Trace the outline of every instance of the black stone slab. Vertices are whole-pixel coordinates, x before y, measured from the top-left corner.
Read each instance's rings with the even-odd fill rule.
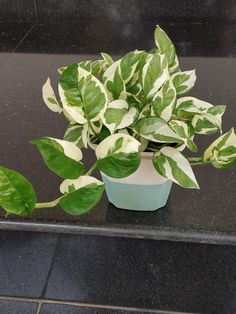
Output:
[[[37,304],[37,303],[26,302],[18,301],[0,300],[0,313],[3,314],[36,314],[38,305]]]
[[[137,310],[129,309],[114,309],[110,307],[105,307],[105,308],[93,306],[94,307],[88,306],[78,306],[74,305],[56,304],[42,304],[39,314],[92,314],[105,314],[109,313],[114,314],[141,314],[139,313],[146,314],[174,314],[173,312],[169,312],[155,311],[150,310],[148,311],[141,309],[135,309]]]
[[[195,171],[201,187],[201,191],[187,190],[174,186],[167,206],[155,212],[131,212],[118,209],[109,204],[105,195],[97,206],[88,214],[78,217],[68,215],[60,209],[39,210],[32,216],[24,219],[14,216],[5,217],[1,211],[0,227],[7,229],[34,230],[62,232],[82,233],[164,239],[219,243],[236,243],[236,220],[235,167],[222,171],[207,167],[198,167]],[[89,37],[83,53],[79,52],[83,47],[83,42],[78,44],[77,48],[65,49],[66,53],[62,53],[62,42],[57,44],[57,29],[53,32],[49,31],[48,35],[51,40],[44,41],[45,47],[44,54],[37,43],[45,32],[46,28],[42,26],[42,33],[31,37],[32,32],[17,49],[18,53],[14,54],[1,69],[0,86],[1,103],[0,108],[0,164],[19,171],[31,180],[36,189],[39,202],[55,199],[59,194],[59,185],[61,180],[48,170],[44,165],[38,152],[28,141],[43,136],[62,137],[66,127],[63,117],[49,111],[43,103],[41,95],[41,87],[49,75],[54,85],[58,77],[57,68],[80,60],[97,58],[93,41]],[[227,110],[224,119],[224,132],[236,124],[236,109],[235,105],[236,97],[235,87],[236,71],[236,59],[229,56],[235,49],[230,44],[227,49],[228,58],[223,58],[219,47],[214,49],[214,57],[205,57],[208,46],[203,44],[200,56],[180,58],[181,68],[186,69],[196,68],[198,79],[193,95],[215,104],[227,104]],[[94,159],[94,153],[90,151],[84,153],[86,166],[90,167]],[[213,138],[201,137],[198,142],[205,148]],[[77,43],[77,37],[66,42],[66,31],[60,35],[65,39],[65,46]],[[120,49],[135,49],[130,43],[133,36],[127,35],[127,46]],[[190,38],[191,28],[184,27],[178,36],[187,32]],[[146,36],[140,36],[140,46],[146,44]],[[103,49],[97,41],[96,53]],[[111,41],[106,51],[110,52],[113,44]],[[193,39],[196,45],[200,41],[199,36]],[[76,35],[76,27],[72,33]],[[204,30],[200,25],[201,34]],[[204,32],[208,33],[208,26]]]
[[[205,1],[195,0],[182,0],[181,3],[177,0],[98,0],[100,1],[92,0],[37,0],[37,8],[38,16],[40,21],[48,22],[49,20],[59,22],[70,21],[83,21],[92,20],[99,21],[103,20],[106,22],[133,23],[137,22],[141,23],[149,21],[155,21],[180,22],[187,21],[196,23],[214,21],[236,21],[236,8],[234,0],[226,0],[222,1],[218,0]]]
[[[43,294],[53,259],[58,241],[58,237],[57,235],[17,232],[6,232],[0,231],[0,296],[14,296],[39,298]],[[1,311],[1,300],[0,302],[0,313],[6,313]],[[15,303],[12,303],[13,308]]]
[[[51,274],[49,279],[45,297],[54,299],[83,302],[87,303],[140,308],[147,309],[197,313],[232,314],[236,312],[236,247],[179,243],[173,242],[132,239],[74,236],[64,235],[60,241]]]
[[[37,25],[18,48],[16,52],[39,53],[80,54],[97,54],[103,51],[118,55],[134,49],[152,49],[154,45],[153,33],[157,22],[153,21],[149,23],[128,23],[127,21],[123,23],[105,23],[102,21],[89,21],[74,23],[47,23]],[[184,23],[173,24],[157,21],[167,32],[174,42],[177,48],[178,55],[183,56],[202,56],[231,57],[236,55],[236,24],[212,24],[204,25]]]
[[[31,21],[35,22],[37,18],[36,7],[36,0],[25,0],[21,1],[15,0],[8,1],[10,0],[1,0],[0,3],[0,22],[26,22]]]

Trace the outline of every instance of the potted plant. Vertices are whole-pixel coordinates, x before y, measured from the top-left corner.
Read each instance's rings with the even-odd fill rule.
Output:
[[[210,164],[217,168],[226,168],[236,162],[236,135],[232,129],[215,140],[200,157],[188,157],[188,151],[197,153],[197,147],[194,141],[194,134],[207,135],[222,131],[221,119],[226,107],[221,105],[213,105],[193,97],[185,96],[193,87],[196,80],[195,70],[181,71],[173,43],[162,29],[157,25],[154,34],[156,47],[150,51],[131,51],[115,62],[108,54],[102,53],[102,60],[80,62],[59,69],[60,77],[58,87],[60,103],[57,99],[48,79],[43,87],[43,100],[53,112],[63,113],[68,122],[68,128],[63,139],[44,137],[31,142],[37,146],[48,168],[64,179],[60,187],[61,196],[53,201],[42,203],[37,203],[34,189],[27,179],[15,171],[0,166],[0,205],[8,214],[29,215],[36,209],[59,206],[72,215],[80,215],[91,209],[100,199],[105,187],[110,202],[120,208],[136,210],[155,210],[165,205],[173,182],[185,188],[199,188],[191,166]],[[82,162],[82,150],[91,147],[95,152],[97,160],[91,168],[86,171]],[[97,168],[101,173],[103,182],[91,176]]]

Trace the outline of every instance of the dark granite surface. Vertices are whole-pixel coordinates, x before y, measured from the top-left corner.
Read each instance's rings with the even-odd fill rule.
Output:
[[[0,314],[36,314],[37,312],[37,307],[38,307],[37,303],[26,302],[18,301],[0,300]]]
[[[49,75],[54,83],[58,80],[57,67],[81,60],[95,58],[100,50],[120,54],[134,48],[151,47],[154,24],[136,24],[136,33],[132,35],[133,24],[110,24],[109,28],[104,23],[103,36],[100,35],[101,30],[96,23],[88,23],[88,28],[80,23],[76,24],[69,23],[62,26],[58,24],[36,25],[24,39],[20,41],[15,51],[1,67],[0,90],[1,99],[0,114],[1,119],[0,128],[0,164],[18,170],[31,180],[36,189],[39,201],[48,201],[57,197],[60,180],[45,167],[36,149],[28,141],[43,136],[62,137],[66,126],[62,117],[49,111],[42,102],[41,87]],[[154,238],[183,239],[190,241],[222,243],[236,243],[236,220],[235,167],[222,171],[207,167],[198,167],[195,172],[201,187],[201,191],[186,190],[174,185],[167,206],[155,212],[133,212],[117,209],[108,202],[105,195],[100,203],[88,214],[78,217],[70,216],[59,209],[39,210],[32,216],[24,219],[14,216],[5,217],[1,211],[0,228],[65,232],[98,234]],[[236,125],[235,88],[236,69],[235,48],[235,25],[205,25],[180,24],[164,26],[177,43],[182,69],[197,69],[198,81],[192,95],[216,104],[227,104],[227,110],[224,119],[224,130]],[[85,165],[90,166],[94,159],[93,152],[85,152]],[[210,139],[202,137],[199,141],[205,148]],[[194,47],[198,47],[197,53]]]

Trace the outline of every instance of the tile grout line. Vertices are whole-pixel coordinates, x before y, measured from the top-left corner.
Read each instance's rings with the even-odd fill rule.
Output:
[[[51,274],[54,264],[56,256],[57,250],[58,249],[61,237],[60,233],[58,236],[58,240],[56,245],[54,255],[53,255],[51,264],[46,279],[44,286],[42,290],[41,296],[39,297],[44,298],[45,296],[45,295],[47,288],[48,284]]]
[[[118,306],[112,305],[98,304],[94,304],[79,302],[71,301],[67,301],[48,299],[43,299],[23,297],[22,297],[0,296],[0,301],[3,300],[13,301],[28,302],[38,303],[39,305],[38,309],[36,314],[39,314],[38,310],[40,310],[42,305],[46,304],[67,305],[85,307],[96,308],[104,309],[117,310],[130,311],[130,312],[134,311],[142,313],[144,311],[148,313],[165,314],[200,314],[202,313],[185,312],[160,310],[154,309],[138,308],[132,307]]]
[[[40,314],[40,313],[42,302],[39,302],[38,305],[36,314]]]

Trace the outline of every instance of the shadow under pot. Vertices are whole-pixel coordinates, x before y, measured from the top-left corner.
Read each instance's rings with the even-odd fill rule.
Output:
[[[139,167],[134,173],[127,177],[119,179],[113,178],[101,173],[103,181],[105,184],[105,188],[108,198],[109,202],[116,206],[117,208],[130,210],[143,211],[153,211],[158,209],[166,205],[170,192],[172,184],[173,182],[159,175],[156,171],[152,163],[152,153],[145,152],[141,154],[141,162]]]

